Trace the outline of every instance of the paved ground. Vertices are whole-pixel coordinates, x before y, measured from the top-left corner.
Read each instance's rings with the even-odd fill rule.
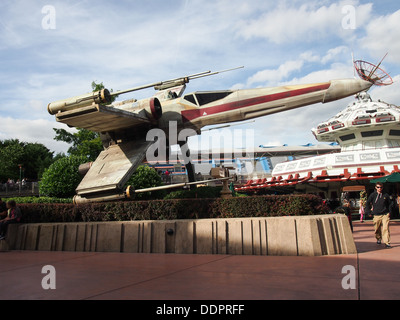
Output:
[[[315,257],[234,256],[228,255],[194,255],[106,253],[46,252],[18,251],[0,252],[0,300],[28,299],[77,300],[85,299],[96,300],[130,299],[137,300],[259,300],[272,299],[343,300],[400,299],[400,221],[391,221],[392,249],[384,249],[382,245],[377,245],[373,236],[372,222],[368,221],[364,223],[354,222],[354,236],[359,254]],[[43,290],[42,283],[50,284],[50,273],[42,273],[42,268],[48,265],[54,266],[56,289]]]

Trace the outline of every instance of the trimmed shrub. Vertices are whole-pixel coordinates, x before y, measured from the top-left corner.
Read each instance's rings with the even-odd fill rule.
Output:
[[[163,220],[186,219],[219,218],[248,217],[289,216],[327,214],[329,210],[320,197],[312,195],[285,195],[283,196],[258,196],[223,199],[219,198],[195,199],[180,199],[145,201],[136,201],[93,203],[75,205],[71,204],[20,204],[24,222],[40,222],[115,221],[144,220]]]
[[[126,186],[131,185],[136,189],[145,189],[153,187],[162,186],[162,181],[160,176],[155,169],[150,167],[146,165],[140,165],[135,171],[126,184]],[[135,198],[139,200],[162,199],[166,194],[166,190],[160,190],[156,191],[135,194]]]
[[[21,210],[22,214],[22,223],[41,223],[64,222],[76,222],[83,221],[79,210],[72,204],[63,204],[59,203],[55,204],[31,203],[25,204],[18,204]]]
[[[55,162],[47,169],[45,171],[39,184],[39,190],[40,194],[46,196],[64,198],[73,196],[77,187],[82,179],[78,172],[79,165],[87,162],[87,158],[80,156],[68,156],[60,159]]]

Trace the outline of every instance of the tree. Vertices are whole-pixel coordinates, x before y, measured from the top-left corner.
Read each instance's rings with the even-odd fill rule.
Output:
[[[19,170],[18,166],[21,162],[23,158],[24,152],[23,144],[20,143],[18,139],[13,139],[11,140],[0,141],[0,180],[5,181],[10,178],[15,180],[19,178]]]
[[[100,138],[100,134],[86,129],[78,128],[78,131],[74,133],[69,132],[64,129],[59,129],[53,128],[56,134],[54,139],[58,141],[63,141],[72,145],[67,151],[69,155],[86,157],[86,162],[94,161],[103,149],[102,142]]]
[[[54,161],[53,152],[52,152],[42,144],[36,143],[27,143],[24,148],[24,154],[23,159],[21,162],[25,177],[36,180],[40,179],[45,169],[49,167]]]
[[[82,179],[78,172],[79,165],[85,163],[87,160],[87,158],[83,156],[73,156],[65,157],[61,158],[52,164],[43,174],[41,181],[39,185],[39,191],[41,195],[53,197],[66,198],[71,197],[75,194],[75,190],[79,184]]]
[[[51,152],[42,144],[21,142],[17,139],[10,139],[8,140],[0,141],[0,181],[4,181],[10,178],[16,180],[20,178],[20,174],[27,178],[36,180],[39,179],[45,168],[47,168],[53,161],[53,152]]]

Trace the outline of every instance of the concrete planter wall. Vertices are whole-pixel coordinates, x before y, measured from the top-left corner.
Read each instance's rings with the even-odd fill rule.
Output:
[[[298,255],[311,256],[357,253],[349,223],[345,215],[330,215],[283,217],[216,219],[180,220],[105,222],[71,223],[32,224],[10,225],[7,241],[3,246],[8,246],[9,250],[70,251],[117,252],[146,253],[210,254],[255,255],[281,255],[294,256]]]

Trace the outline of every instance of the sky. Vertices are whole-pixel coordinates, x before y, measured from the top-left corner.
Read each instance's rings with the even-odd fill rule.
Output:
[[[108,89],[119,90],[210,70],[215,71],[244,66],[243,69],[191,81],[185,92],[254,88],[329,81],[335,79],[355,77],[351,57],[377,63],[388,53],[381,67],[390,73],[395,84],[385,87],[374,87],[369,90],[372,97],[400,106],[400,2],[396,0],[365,1],[361,0],[338,1],[200,0],[153,1],[55,0],[1,0],[0,8],[0,140],[15,139],[26,142],[41,143],[55,153],[68,151],[68,144],[54,140],[54,128],[63,128],[70,131],[74,130],[55,120],[47,111],[47,103],[91,92],[91,81],[102,82]],[[233,127],[238,130],[254,130],[254,145],[302,145],[317,142],[310,130],[345,108],[355,97],[350,97],[336,102],[319,104],[260,118],[253,122]],[[148,97],[154,94],[154,89],[124,95],[123,99]],[[208,139],[214,130],[203,133],[203,139]],[[190,145],[197,147],[200,140],[194,138]]]

